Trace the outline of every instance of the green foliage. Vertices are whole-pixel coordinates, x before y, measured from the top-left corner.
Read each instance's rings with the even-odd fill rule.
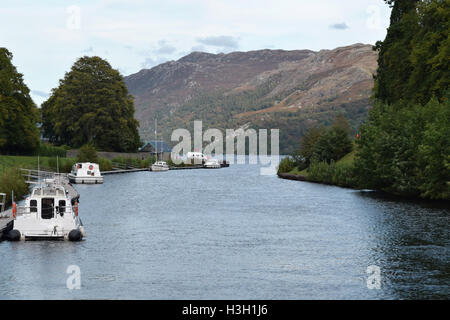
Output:
[[[76,147],[90,143],[100,150],[124,152],[135,152],[140,145],[140,140],[137,129],[139,124],[134,118],[134,102],[124,83],[123,78],[117,70],[113,69],[108,62],[98,57],[82,57],[75,62],[71,69],[60,82],[59,87],[53,90],[51,97],[42,104],[42,114],[44,135],[57,144],[66,144]]]
[[[153,163],[154,163],[155,158],[153,157],[146,159],[134,158],[119,157],[112,159],[112,162],[131,167],[138,168],[147,168]]]
[[[98,162],[100,169],[100,171],[111,171],[112,169],[112,162],[109,160],[104,158],[100,158],[99,157]]]
[[[293,158],[288,156],[288,157],[283,158],[280,162],[277,173],[285,173],[289,172],[295,168],[295,162]]]
[[[11,203],[11,196],[13,190],[16,203],[21,198],[28,193],[28,186],[25,181],[24,177],[23,177],[18,169],[13,167],[0,172],[0,193],[7,193],[6,200],[6,204],[8,207]]]
[[[326,128],[322,126],[320,127],[314,127],[310,129],[306,132],[302,138],[300,148],[300,155],[303,159],[303,165],[301,165],[300,169],[303,169],[309,166],[315,150],[315,147],[320,137],[326,133]]]
[[[356,171],[361,182],[368,187],[406,196],[418,196],[435,199],[450,199],[450,172],[449,168],[450,142],[450,103],[447,98],[444,103],[439,103],[436,99],[432,99],[426,106],[396,104],[389,106],[378,103],[370,113],[370,121],[361,127],[361,138],[358,143],[358,151],[356,157]]]
[[[62,157],[66,157],[67,151],[66,147],[60,146],[54,146],[48,143],[40,143],[35,155],[51,157],[55,156]]]
[[[30,89],[23,83],[23,75],[17,72],[16,68],[12,63],[12,53],[4,48],[0,48],[0,153],[26,154],[34,152],[39,143],[39,133],[36,125],[38,121],[39,111],[29,95]]]
[[[332,184],[334,171],[335,167],[335,162],[331,160],[330,164],[325,161],[320,161],[313,159],[307,171],[307,179],[310,181],[324,183],[328,184]]]
[[[48,159],[47,163],[47,167],[46,169],[56,172],[59,170],[60,173],[68,173],[71,171],[72,167],[76,162],[76,159],[66,158],[60,158],[52,157]]]
[[[181,163],[177,164],[176,164],[171,160],[173,159],[169,159],[167,162],[167,164],[171,167],[183,167],[188,166],[191,164],[186,164],[183,160]]]
[[[409,1],[391,0],[387,2],[392,5],[391,23],[385,40],[376,44],[379,51],[379,61],[375,89],[375,97],[378,101],[370,113],[368,122],[362,126],[358,150],[355,160],[355,171],[360,184],[370,188],[382,190],[396,194],[434,199],[450,199],[450,172],[449,168],[450,146],[450,107],[449,103],[450,59],[450,0]]]
[[[343,187],[358,187],[357,181],[354,170],[353,164],[349,163],[336,163],[333,159],[329,163],[325,161],[312,160],[311,164],[307,170],[307,180],[309,181],[322,183],[335,185]]]
[[[77,157],[77,162],[89,162],[98,163],[98,157],[97,152],[95,148],[92,144],[87,144],[82,146],[79,150]]]
[[[375,88],[375,97],[379,100],[388,104],[397,102],[401,100],[409,102],[426,104],[433,95],[439,99],[444,96],[450,81],[450,62],[448,58],[450,54],[450,0],[437,1],[399,0],[387,2],[393,6],[391,17],[391,22],[385,40],[376,44],[375,48],[379,51],[378,66]]]
[[[327,129],[323,127],[317,128],[311,128],[304,136],[301,142],[300,152],[300,156],[303,160],[303,162],[299,167],[299,169],[303,169],[309,166],[313,159],[320,161],[330,162],[331,161],[336,161],[352,151],[353,145],[349,135],[350,135],[350,126],[347,120],[342,116],[335,117],[335,119],[331,128]]]

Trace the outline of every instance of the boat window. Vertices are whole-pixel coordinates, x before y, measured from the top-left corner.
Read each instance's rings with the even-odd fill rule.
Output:
[[[41,195],[41,189],[35,189],[33,193],[33,195]]]
[[[59,211],[60,213],[64,213],[65,211],[66,201],[64,200],[59,200]]]
[[[42,199],[41,208],[41,215],[42,219],[52,219],[53,217],[54,199],[52,198],[44,198]]]
[[[51,188],[48,188],[44,189],[44,195],[46,195],[55,196],[56,194],[56,189]]]
[[[30,212],[37,212],[37,200],[30,200]]]

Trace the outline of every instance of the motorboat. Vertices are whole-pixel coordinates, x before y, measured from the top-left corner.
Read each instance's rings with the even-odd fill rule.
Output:
[[[78,199],[69,199],[69,193],[62,184],[57,183],[52,179],[46,179],[43,184],[33,188],[30,196],[26,198],[24,206],[18,206],[14,201],[13,206],[13,218],[14,216],[13,228],[7,236],[11,240],[58,240],[81,241],[86,235],[82,222],[78,214]]]
[[[204,163],[204,167],[207,168],[221,168],[221,164],[220,164],[219,160],[215,159],[209,159]]]
[[[189,152],[186,154],[186,158],[190,163],[192,159],[194,163],[195,164],[203,164],[208,160],[207,157],[207,156],[200,152]]]
[[[74,164],[71,171],[68,175],[69,181],[73,183],[90,184],[102,184],[104,179],[100,171],[98,163],[85,162],[83,163],[78,163]]]
[[[165,161],[158,161],[151,165],[151,171],[168,171],[169,169],[169,167]]]

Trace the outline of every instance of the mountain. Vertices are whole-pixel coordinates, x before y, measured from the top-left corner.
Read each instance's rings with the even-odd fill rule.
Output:
[[[289,152],[296,148],[300,137],[309,127],[321,124],[329,125],[337,113],[343,113],[351,122],[355,129],[367,115],[373,86],[373,76],[377,67],[377,53],[373,51],[371,45],[355,44],[354,45],[316,52],[308,50],[264,50],[215,54],[194,52],[178,60],[164,63],[150,69],[145,69],[124,78],[130,92],[135,98],[136,117],[140,124],[141,137],[147,139],[152,137],[154,130],[154,119],[158,118],[158,131],[162,132],[164,138],[169,141],[172,130],[179,128],[192,129],[194,120],[203,120],[203,131],[209,127],[223,130],[227,128],[236,128],[246,124],[255,129],[262,128],[280,128],[280,147],[283,152]]]

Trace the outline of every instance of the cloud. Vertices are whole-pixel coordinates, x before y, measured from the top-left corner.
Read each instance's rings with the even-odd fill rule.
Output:
[[[223,36],[211,36],[203,38],[198,38],[197,41],[198,42],[205,45],[219,47],[235,49],[239,48],[239,44],[237,39],[231,36],[225,36],[221,35]]]
[[[336,23],[329,26],[329,28],[333,29],[342,30],[348,29],[350,27],[344,22],[340,23]]]
[[[155,59],[150,57],[148,57],[141,63],[141,67],[147,69],[149,69],[153,67],[168,61],[171,60],[164,57],[156,57]]]
[[[37,96],[44,98],[48,98],[49,96],[49,94],[45,92],[37,90],[31,90],[31,94]]]
[[[171,54],[175,52],[176,50],[176,48],[170,45],[164,45],[155,50],[155,53],[160,54]]]
[[[90,47],[82,51],[84,53],[92,53],[94,51],[92,46],[90,46]]]
[[[194,46],[191,48],[191,52],[203,52],[205,51],[205,47],[201,45],[196,45],[198,46]]]

